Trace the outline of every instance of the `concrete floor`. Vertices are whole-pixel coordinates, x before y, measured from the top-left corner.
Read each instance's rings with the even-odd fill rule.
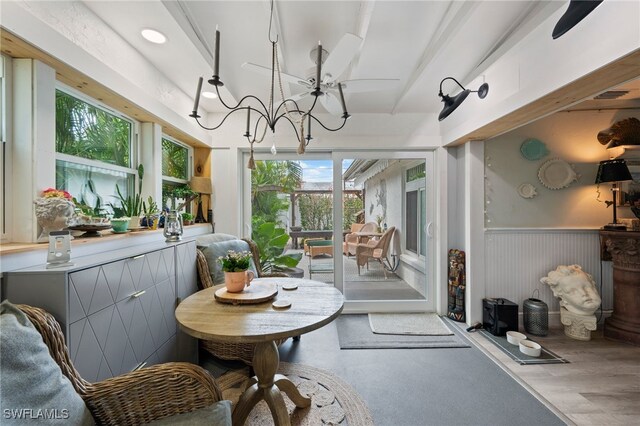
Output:
[[[303,363],[331,371],[353,386],[368,404],[376,425],[382,426],[445,425],[557,425],[566,424],[500,368],[477,348],[427,349],[376,349],[340,350],[335,322],[320,329],[304,335],[299,342],[287,341],[280,347],[281,361]]]

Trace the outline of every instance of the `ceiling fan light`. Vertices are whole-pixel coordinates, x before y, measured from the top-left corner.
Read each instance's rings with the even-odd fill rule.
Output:
[[[218,97],[216,93],[208,91],[206,91],[201,93],[202,97],[210,99],[215,99]]]
[[[451,98],[449,95],[441,95],[444,106],[439,116],[439,121],[441,121],[448,117],[452,112],[456,110],[465,99],[466,99],[471,90],[465,89],[457,95]]]
[[[480,99],[484,99],[487,95],[489,90],[489,86],[488,83],[483,83],[479,88],[477,92]]]
[[[167,37],[162,33],[156,30],[148,28],[144,28],[146,29],[141,30],[141,35],[148,41],[152,43],[159,44],[163,44],[167,41]]]

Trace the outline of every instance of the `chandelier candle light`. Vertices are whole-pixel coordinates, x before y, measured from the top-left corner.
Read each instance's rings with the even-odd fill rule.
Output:
[[[333,132],[342,129],[350,116],[347,111],[341,83],[338,83],[339,96],[342,108],[342,124],[335,128],[328,127],[312,114],[319,97],[325,95],[321,89],[322,77],[322,60],[323,50],[320,41],[317,50],[317,63],[314,89],[311,93],[315,98],[310,108],[306,111],[302,110],[294,99],[285,99],[282,87],[281,72],[277,56],[278,35],[274,41],[271,36],[271,27],[273,20],[273,0],[272,0],[269,27],[269,40],[272,46],[270,95],[267,104],[254,95],[245,95],[235,106],[227,105],[220,95],[219,87],[224,85],[219,76],[220,54],[220,32],[216,26],[214,54],[213,77],[207,82],[215,87],[216,93],[222,104],[229,111],[218,124],[212,127],[206,127],[200,121],[198,111],[199,101],[202,88],[203,78],[199,77],[193,111],[189,116],[195,119],[199,126],[207,130],[215,130],[222,126],[229,115],[239,111],[247,111],[246,127],[244,135],[250,144],[250,156],[247,167],[255,170],[255,164],[253,156],[254,151],[253,144],[262,142],[268,127],[274,134],[276,125],[280,119],[284,119],[290,123],[296,134],[299,145],[297,150],[298,154],[303,154],[306,148],[312,139],[311,132],[311,125],[312,119],[325,129]],[[276,77],[281,98],[281,102],[275,106],[275,95]],[[258,115],[253,126],[253,136],[251,132],[251,123],[252,111]],[[263,120],[265,126],[258,138],[259,126]],[[247,103],[252,100],[256,106],[252,106]],[[306,137],[305,134],[305,117],[306,119]]]

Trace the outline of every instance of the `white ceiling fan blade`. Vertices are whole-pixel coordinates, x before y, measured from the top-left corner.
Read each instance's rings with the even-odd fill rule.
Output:
[[[271,76],[272,71],[271,68],[259,65],[252,63],[246,62],[241,65],[243,69],[249,70],[255,72],[266,75]],[[303,78],[281,72],[280,74],[283,81],[285,81],[296,84],[300,85],[307,88],[311,88],[311,85]]]
[[[337,79],[345,70],[359,50],[362,43],[363,39],[351,33],[346,33],[340,40],[334,49],[329,54],[322,67],[322,75],[330,74],[331,78],[330,81]],[[326,80],[323,76],[323,83]]]
[[[400,79],[356,79],[354,80],[349,80],[341,82],[344,93],[356,93],[389,90],[395,88]],[[335,88],[337,89],[337,84]]]
[[[330,114],[335,115],[342,115],[343,111],[342,112],[342,107],[340,101],[336,95],[331,92],[327,92],[323,94],[325,95],[320,96],[320,101],[324,107]]]
[[[311,93],[307,91],[308,92],[304,92],[294,95],[293,95],[286,99],[290,100],[295,101],[297,101],[296,102],[309,96],[310,96]]]

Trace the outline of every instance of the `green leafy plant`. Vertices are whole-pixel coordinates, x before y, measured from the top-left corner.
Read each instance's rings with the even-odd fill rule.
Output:
[[[110,205],[113,210],[116,217],[120,217],[124,216],[131,217],[137,217],[141,215],[143,203],[141,192],[142,192],[142,183],[144,175],[144,168],[142,164],[140,164],[137,169],[139,180],[137,193],[132,194],[125,197],[116,183],[116,195],[120,202],[120,206],[118,207],[110,203]]]
[[[194,215],[190,213],[186,212],[184,212],[183,214],[182,212],[182,217],[183,221],[193,221],[194,217]]]
[[[269,273],[278,270],[295,267],[300,261],[303,253],[283,254],[286,245],[290,237],[283,228],[278,228],[274,222],[266,222],[253,229],[252,235],[252,239],[257,245],[260,256],[260,264],[264,272]]]
[[[167,195],[171,202],[171,210],[180,211],[187,205],[194,200],[199,200],[200,194],[194,191],[187,185],[175,187],[168,192]],[[181,204],[176,207],[176,199],[182,199],[184,200]]]
[[[153,200],[152,196],[149,196],[146,203],[145,201],[142,202],[142,206],[143,212],[145,217],[149,218],[160,213],[157,203]]]
[[[222,266],[223,272],[242,272],[247,270],[250,266],[251,253],[247,251],[237,252],[229,250],[225,256],[220,256],[218,260]]]

